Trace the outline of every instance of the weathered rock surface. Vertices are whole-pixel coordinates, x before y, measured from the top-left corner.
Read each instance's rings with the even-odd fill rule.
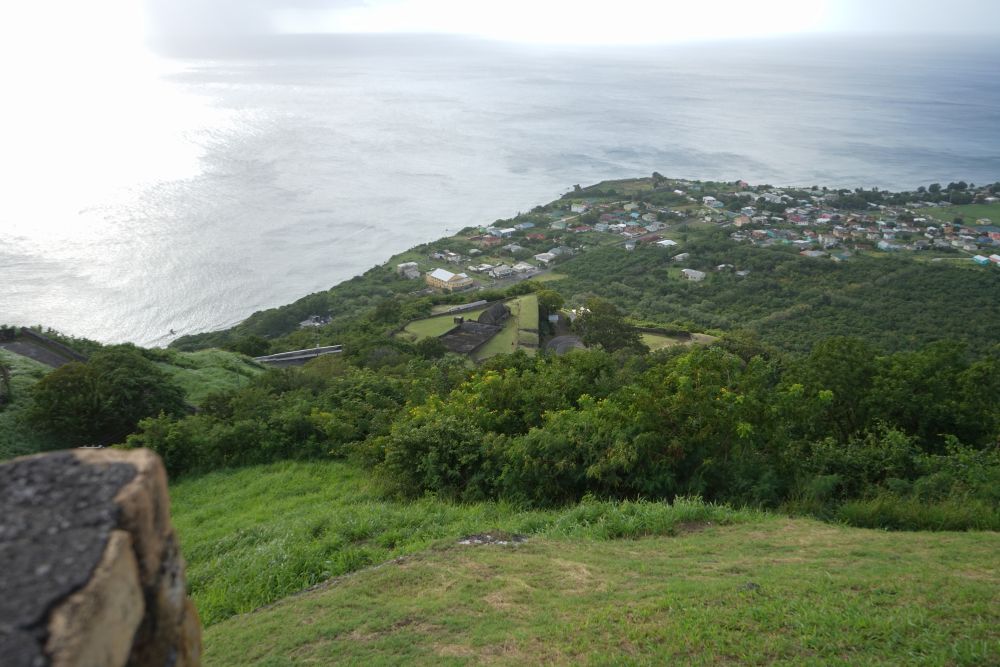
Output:
[[[159,457],[146,450],[75,450],[22,458],[0,465],[0,633],[0,654],[3,664],[20,667],[154,665],[188,667],[200,665],[200,627],[195,609],[185,594],[184,566],[170,522],[166,475]]]

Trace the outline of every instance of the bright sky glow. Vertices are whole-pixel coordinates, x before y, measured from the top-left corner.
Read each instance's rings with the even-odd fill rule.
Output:
[[[634,44],[734,38],[753,38],[818,30],[824,27],[830,15],[830,2],[825,0],[699,0],[695,2],[673,1],[623,0],[597,2],[576,0],[508,0],[492,3],[457,0],[375,0],[358,7],[335,10],[281,10],[275,13],[277,28],[283,32],[305,33],[312,32],[425,32],[467,34],[501,40],[541,43],[572,44]]]
[[[182,95],[159,77],[169,71],[167,63],[149,54],[143,44],[143,16],[132,0],[97,0],[65,3],[55,13],[51,5],[30,2],[11,4],[0,13],[0,85],[4,91],[4,102],[0,107],[0,180],[3,184],[4,200],[0,221],[0,233],[35,236],[39,220],[47,220],[46,230],[66,238],[86,234],[88,225],[99,224],[100,216],[88,216],[86,225],[80,215],[92,205],[109,201],[135,185],[197,174],[202,150],[187,139],[192,129],[205,123],[207,115],[218,114],[196,98]],[[52,184],[58,184],[59,195],[54,198]]]

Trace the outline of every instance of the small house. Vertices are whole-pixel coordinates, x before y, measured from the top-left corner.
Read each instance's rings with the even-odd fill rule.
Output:
[[[681,270],[682,275],[686,280],[695,282],[699,282],[705,279],[706,275],[704,272],[692,269],[685,268]]]
[[[500,265],[492,268],[489,272],[492,277],[498,279],[503,279],[508,278],[514,274],[514,271],[512,267],[505,265]]]
[[[397,265],[396,270],[396,274],[407,279],[417,279],[420,277],[420,273],[418,265],[416,262],[405,262]]]

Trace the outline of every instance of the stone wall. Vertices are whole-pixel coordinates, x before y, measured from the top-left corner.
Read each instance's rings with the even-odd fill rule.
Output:
[[[88,450],[80,449],[14,459],[0,467],[0,663],[14,667],[106,667],[133,666],[195,667],[200,664],[201,630],[196,611],[185,591],[184,567],[170,518],[166,475],[160,458],[148,450]]]

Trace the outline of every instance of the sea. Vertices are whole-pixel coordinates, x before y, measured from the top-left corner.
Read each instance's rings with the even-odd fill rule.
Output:
[[[28,65],[6,87],[0,122],[0,323],[44,326],[100,341],[162,346],[177,336],[229,327],[256,311],[281,305],[359,274],[402,250],[470,226],[490,223],[547,202],[579,184],[659,173],[669,177],[790,185],[909,189],[934,182],[965,181],[979,184],[1000,181],[1000,41],[967,38],[857,36],[707,43],[652,47],[554,48],[430,36],[328,36],[275,37],[248,44],[212,46],[166,55],[146,52],[85,67],[65,53],[41,80]]]

